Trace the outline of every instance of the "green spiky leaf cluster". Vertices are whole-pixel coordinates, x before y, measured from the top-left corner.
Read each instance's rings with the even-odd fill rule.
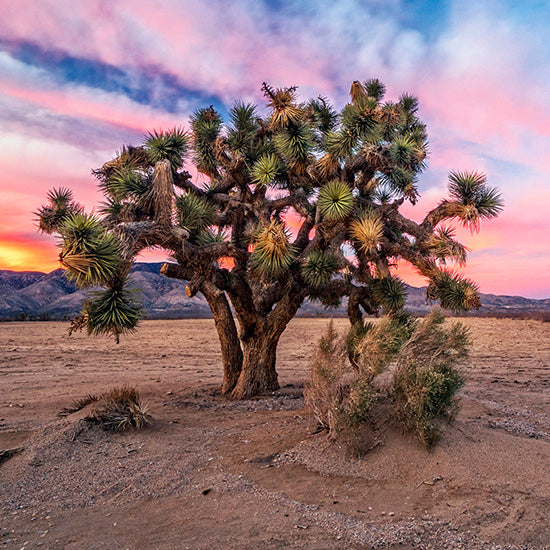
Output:
[[[176,128],[165,132],[155,130],[147,134],[144,144],[148,159],[153,165],[162,160],[168,160],[174,171],[178,170],[183,166],[184,158],[188,150],[189,135],[181,128]]]
[[[426,243],[427,247],[433,256],[444,264],[450,260],[462,266],[466,266],[467,252],[466,247],[459,242],[455,240],[455,232],[452,227],[442,226],[435,231],[429,238]]]
[[[219,137],[222,127],[222,120],[219,114],[211,107],[210,108],[198,110],[191,116],[191,123],[193,131],[193,138],[194,160],[198,170],[207,175],[213,177],[218,173],[218,162],[214,150],[214,141]]]
[[[150,190],[151,184],[143,174],[137,171],[133,164],[127,164],[119,168],[115,169],[106,183],[109,194],[114,200],[121,201],[128,199],[143,199]]]
[[[339,266],[336,259],[331,253],[323,251],[312,251],[307,257],[301,271],[303,278],[310,284],[316,286],[320,286],[328,283]]]
[[[396,312],[404,307],[407,295],[405,284],[401,280],[396,277],[387,276],[377,279],[373,287],[373,296],[378,303],[383,307],[386,312]]]
[[[477,309],[481,306],[477,285],[472,281],[457,274],[447,271],[439,271],[432,279],[428,288],[428,297],[439,302],[443,308],[458,312],[464,312],[473,309]]]
[[[449,193],[455,209],[455,217],[459,218],[463,223],[474,230],[478,230],[480,219],[489,219],[497,217],[503,207],[503,201],[500,192],[495,188],[487,187],[487,178],[484,173],[474,172],[451,172],[449,178]]]
[[[251,176],[252,180],[256,185],[267,186],[274,184],[277,180],[282,170],[282,163],[279,157],[273,154],[263,154],[254,165],[251,171]]]
[[[238,101],[230,111],[231,126],[228,133],[227,144],[229,149],[233,152],[248,155],[252,147],[254,139],[258,126],[256,111],[256,106],[250,104],[246,104]]]
[[[60,260],[63,266],[67,269],[66,273],[68,278],[75,281],[80,287],[87,287],[99,284],[105,284],[115,275],[120,264],[119,254],[120,244],[117,238],[112,234],[107,232],[98,219],[92,216],[78,213],[69,215],[60,229],[61,238],[60,247]]]
[[[178,217],[178,221],[180,226],[188,231],[192,234],[198,236],[204,230],[213,223],[215,210],[213,206],[205,197],[189,194],[179,196],[176,202],[176,206]]]
[[[38,217],[39,229],[44,232],[50,234],[59,230],[68,217],[82,211],[82,207],[73,201],[73,193],[69,189],[63,188],[55,188],[47,193],[48,204],[42,207],[35,213]]]
[[[83,310],[87,321],[87,329],[89,334],[96,335],[111,334],[118,340],[118,335],[134,332],[137,326],[140,317],[141,309],[139,302],[135,298],[135,291],[128,288],[126,279],[117,278],[113,284],[104,290],[93,292],[91,299],[86,302]]]
[[[320,190],[317,204],[322,215],[329,220],[334,221],[340,220],[348,216],[352,211],[354,200],[351,190],[347,184],[338,180],[333,180],[323,186]]]

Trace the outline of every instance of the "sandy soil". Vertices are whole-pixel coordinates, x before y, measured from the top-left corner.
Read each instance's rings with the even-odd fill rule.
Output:
[[[0,543],[7,548],[134,549],[300,548],[316,549],[383,548],[550,548],[550,322],[468,319],[474,339],[473,357],[466,369],[469,380],[463,392],[463,409],[434,452],[428,454],[413,439],[391,430],[384,443],[360,460],[352,458],[320,432],[304,413],[302,391],[313,347],[328,321],[299,319],[292,322],[280,345],[278,360],[281,391],[265,398],[238,403],[226,401],[215,393],[222,374],[212,321],[145,321],[139,333],[116,346],[111,340],[78,335],[68,338],[63,323],[0,323],[0,450],[23,449],[0,465]],[[112,435],[83,423],[81,412],[61,419],[56,414],[75,399],[126,383],[138,387],[154,416],[154,424],[146,430]],[[347,321],[337,319],[336,326],[343,329]]]

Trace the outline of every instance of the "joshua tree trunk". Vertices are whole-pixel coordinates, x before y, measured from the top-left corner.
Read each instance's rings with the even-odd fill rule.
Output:
[[[241,328],[240,340],[243,351],[243,360],[242,369],[236,385],[231,394],[233,399],[242,399],[263,393],[279,389],[278,379],[275,367],[276,359],[276,350],[281,336],[290,321],[295,315],[303,301],[302,295],[295,289],[290,289],[280,300],[272,311],[264,317],[257,315],[244,315],[242,310],[238,311]]]
[[[275,369],[276,357],[276,350],[278,342],[278,338],[274,338],[269,332],[259,330],[254,333],[242,341],[243,355],[242,369],[237,382],[231,393],[231,397],[235,399],[242,399],[266,392],[278,390],[279,386],[277,374]]]
[[[207,301],[212,312],[220,344],[223,368],[223,381],[221,390],[223,394],[230,394],[236,385],[240,375],[243,362],[243,354],[238,336],[237,331],[230,307],[224,293],[217,289],[211,284],[205,282],[202,286],[201,290]]]

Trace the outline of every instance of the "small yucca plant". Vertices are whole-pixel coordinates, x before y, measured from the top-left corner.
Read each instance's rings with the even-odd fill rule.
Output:
[[[89,405],[93,405],[91,412],[84,418],[89,422],[100,425],[104,430],[116,432],[127,430],[131,428],[142,429],[151,423],[152,417],[147,406],[142,401],[138,391],[134,388],[129,386],[120,386],[100,394],[88,394],[83,398],[75,400],[70,407],[64,408],[58,416],[66,416],[82,410]]]
[[[136,389],[128,386],[121,386],[113,389],[101,395],[95,403],[93,411],[87,418],[90,422],[99,424],[104,430],[116,432],[127,430],[131,428],[142,429],[150,423],[152,418],[147,407],[142,401],[140,396]]]

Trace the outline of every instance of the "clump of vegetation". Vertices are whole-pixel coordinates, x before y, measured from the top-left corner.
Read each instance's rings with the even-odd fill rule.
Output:
[[[368,421],[370,412],[376,398],[371,377],[365,376],[357,376],[347,358],[347,343],[336,332],[331,320],[326,334],[320,340],[315,357],[311,365],[310,380],[305,389],[304,394],[306,407],[315,417],[321,427],[327,430],[330,436],[344,442],[354,455],[364,454],[372,444],[373,438]]]
[[[398,312],[379,321],[355,325],[345,339],[338,335],[331,323],[325,336],[321,339],[310,370],[310,379],[304,391],[306,406],[322,427],[328,431],[330,436],[345,443],[354,455],[363,454],[378,443],[379,420],[387,421],[389,416],[414,435],[429,449],[438,441],[441,420],[451,422],[460,408],[456,393],[464,383],[464,377],[457,366],[467,358],[469,341],[467,329],[459,323],[444,326],[445,317],[440,310],[434,310],[428,317],[420,321],[403,312]]]
[[[124,431],[131,428],[142,429],[151,422],[151,416],[146,405],[142,401],[138,391],[134,388],[128,386],[116,387],[109,391],[98,395],[90,394],[81,399],[74,401],[72,407],[63,409],[60,415],[64,416],[76,412],[93,403],[94,405],[92,411],[84,420],[100,425],[104,430],[115,432]]]
[[[398,419],[406,428],[411,431],[430,449],[439,439],[438,421],[444,419],[451,423],[459,410],[459,403],[456,394],[465,382],[464,375],[456,367],[468,358],[469,338],[468,329],[458,322],[453,324],[448,328],[444,326],[444,315],[436,310],[428,317],[418,323],[410,338],[403,346],[399,354],[393,385]]]

